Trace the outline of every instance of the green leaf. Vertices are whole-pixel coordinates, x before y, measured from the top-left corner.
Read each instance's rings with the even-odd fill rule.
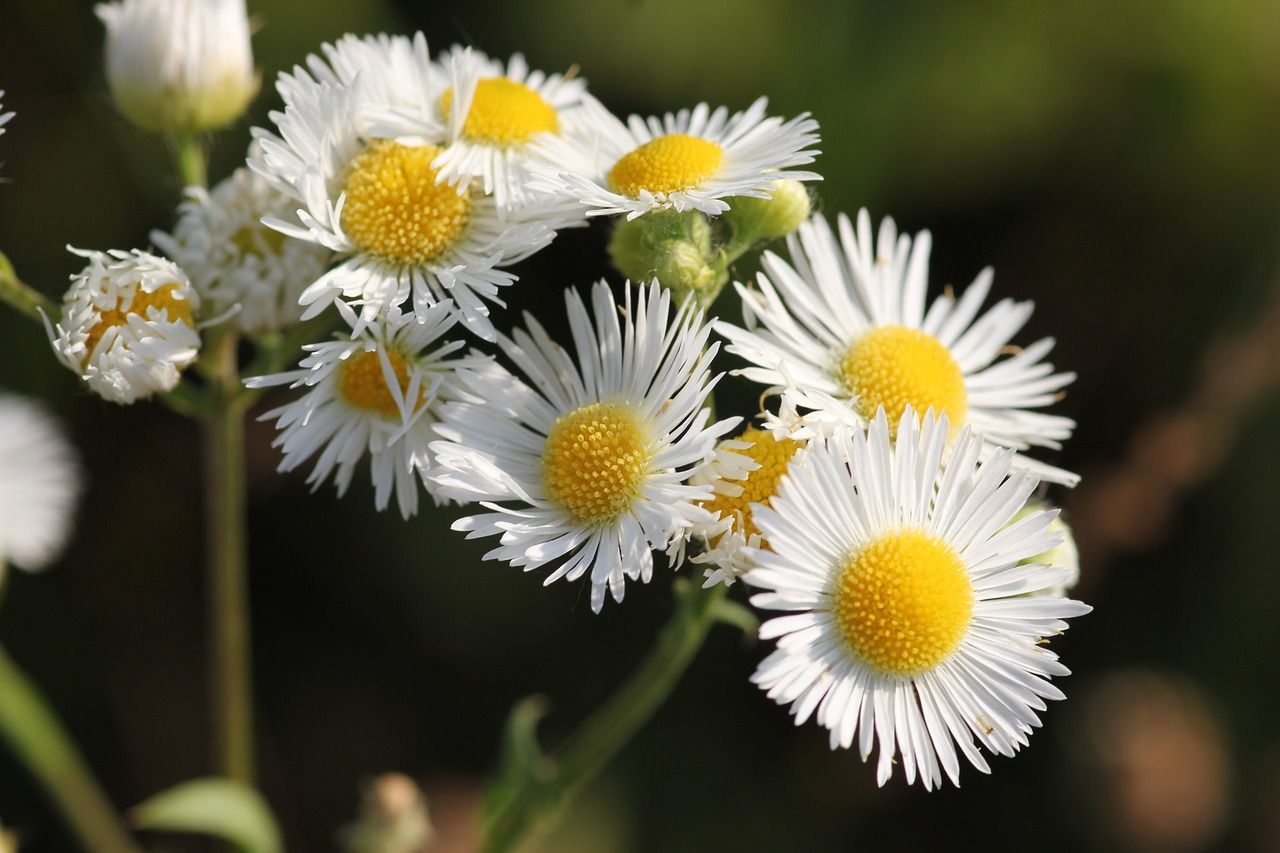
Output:
[[[209,835],[229,842],[243,853],[282,853],[283,845],[276,821],[262,797],[252,788],[226,778],[206,778],[186,782],[152,797],[130,811],[132,824],[143,830],[166,831]]]

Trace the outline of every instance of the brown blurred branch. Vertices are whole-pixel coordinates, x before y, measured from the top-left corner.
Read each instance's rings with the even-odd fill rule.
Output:
[[[1202,357],[1198,379],[1178,408],[1147,418],[1134,430],[1124,456],[1117,464],[1087,474],[1067,503],[1083,566],[1089,567],[1082,581],[1095,582],[1114,555],[1150,548],[1160,542],[1174,519],[1182,496],[1211,476],[1225,460],[1251,407],[1280,386],[1280,276],[1269,299],[1252,325],[1211,345]]]

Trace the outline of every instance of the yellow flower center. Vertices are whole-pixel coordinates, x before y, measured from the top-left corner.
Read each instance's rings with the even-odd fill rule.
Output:
[[[938,414],[945,412],[949,417],[953,429],[959,429],[967,415],[967,396],[963,373],[948,349],[935,338],[925,332],[900,326],[887,326],[874,329],[861,336],[848,350],[840,366],[846,386],[855,397],[861,415],[868,419],[874,418],[879,407],[884,406],[891,432],[896,434],[896,428],[905,409],[910,406],[921,416],[931,407]]]
[[[129,316],[135,314],[144,318],[148,317],[148,309],[154,308],[165,313],[168,320],[182,323],[194,328],[194,319],[190,301],[175,295],[182,288],[178,283],[164,285],[149,292],[142,290],[141,285],[137,286],[128,307],[124,307],[125,297],[121,296],[112,308],[100,312],[98,320],[89,331],[86,342],[86,363],[92,355],[108,329],[125,325]]]
[[[761,466],[750,472],[744,480],[729,481],[742,487],[742,493],[737,496],[716,492],[711,500],[701,503],[708,511],[721,513],[721,517],[740,518],[739,530],[748,538],[760,532],[753,521],[751,504],[755,502],[767,503],[776,492],[779,483],[793,455],[802,446],[801,442],[791,439],[776,439],[770,431],[748,428],[737,440],[751,443],[748,448],[733,451],[748,456]]]
[[[590,525],[601,525],[612,521],[628,508],[636,497],[649,471],[651,456],[648,433],[634,413],[625,406],[609,403],[593,403],[574,410],[560,417],[550,431],[541,459],[543,483],[547,496],[570,512],[578,521]]]
[[[406,265],[419,264],[433,260],[458,240],[469,222],[471,199],[446,183],[437,183],[437,171],[430,165],[442,150],[434,145],[407,146],[388,140],[380,140],[372,143],[351,162],[345,188],[346,198],[341,217],[342,228],[359,249],[389,261]]]
[[[919,530],[905,530],[873,540],[845,563],[833,596],[833,615],[843,637],[852,651],[870,667],[887,674],[899,676],[917,675],[936,667],[956,649],[967,630],[973,609],[973,591],[965,565],[956,552],[944,542]]]
[[[656,194],[689,189],[696,186],[714,174],[719,168],[723,159],[723,150],[717,143],[684,134],[669,134],[655,138],[626,154],[615,163],[607,177],[609,185],[617,192],[631,198],[638,198],[643,189]]]
[[[359,410],[376,413],[390,419],[400,419],[400,410],[385,375],[381,359],[377,351],[363,351],[350,356],[339,368],[338,386],[341,394],[348,404]],[[410,383],[409,368],[404,358],[395,350],[387,350],[386,354],[402,398],[406,394]]]
[[[535,91],[524,84],[500,77],[481,80],[477,83],[473,98],[462,128],[462,135],[469,139],[498,146],[511,146],[525,143],[535,134],[543,132],[556,132],[559,128],[557,111]],[[451,109],[454,90],[450,87],[441,95],[440,108],[447,115]]]

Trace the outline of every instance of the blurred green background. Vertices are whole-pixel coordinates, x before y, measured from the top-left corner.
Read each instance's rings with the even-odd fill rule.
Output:
[[[1078,435],[1054,461],[1086,474],[1085,486],[1063,499],[1084,540],[1082,595],[1097,608],[1054,645],[1076,673],[1027,752],[932,795],[894,779],[881,791],[855,755],[828,752],[823,729],[799,727],[746,681],[764,649],[718,628],[670,702],[595,785],[544,849],[596,851],[825,850],[1280,850],[1279,595],[1275,516],[1280,475],[1280,327],[1273,307],[1280,284],[1280,7],[1272,0],[1088,0],[1072,3],[582,1],[512,4],[252,0],[256,56],[267,80],[341,33],[424,29],[436,49],[460,41],[501,56],[519,50],[541,69],[579,68],[614,112],[658,112],[705,100],[741,108],[766,93],[776,113],[812,112],[822,126],[820,206],[830,214],[864,207],[935,235],[932,282],[964,286],[987,263],[996,267],[996,295],[1036,299],[1037,313],[1020,341],[1056,336],[1055,364],[1080,373],[1060,411],[1079,419]],[[360,781],[396,769],[425,786],[445,850],[466,850],[478,788],[494,765],[497,736],[509,705],[533,691],[554,697],[544,735],[553,744],[624,678],[672,608],[666,574],[594,617],[579,583],[541,588],[541,577],[489,562],[447,527],[457,510],[427,511],[410,523],[375,511],[363,479],[343,502],[276,473],[269,427],[250,429],[252,580],[262,782],[294,850],[327,850],[354,813]],[[116,407],[81,392],[32,323],[0,311],[0,387],[49,400],[75,433],[90,480],[74,544],[46,575],[13,575],[0,611],[0,640],[50,695],[120,807],[207,770],[198,443],[194,427],[157,406]],[[63,247],[143,247],[151,228],[169,226],[178,190],[164,146],[115,117],[101,72],[101,28],[86,2],[5,0],[0,16],[0,85],[17,116],[0,142],[0,245],[26,280],[55,296],[79,264]],[[603,226],[569,234],[523,266],[510,303],[555,315],[562,287],[590,282],[606,269]],[[0,753],[0,821],[19,830],[29,851],[69,850],[69,841],[18,765]],[[225,176],[277,100],[269,85],[248,119],[217,139],[212,175]],[[731,380],[728,399],[748,407],[756,391]]]

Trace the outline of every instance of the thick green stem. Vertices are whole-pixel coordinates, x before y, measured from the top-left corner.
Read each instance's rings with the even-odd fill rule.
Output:
[[[56,322],[60,313],[57,304],[20,280],[17,276],[8,258],[0,251],[0,299],[18,311],[39,322],[41,309],[52,322]]]
[[[596,776],[636,734],[666,700],[704,642],[711,625],[717,620],[717,604],[724,598],[724,586],[703,589],[682,579],[676,584],[677,608],[649,655],[627,681],[582,726],[554,757],[533,766],[519,779],[499,779],[485,826],[485,850],[491,853],[514,850],[530,832],[544,831],[582,786]]]
[[[210,388],[203,421],[205,442],[206,536],[208,560],[208,624],[211,661],[215,769],[219,774],[252,785],[254,775],[252,694],[246,534],[246,493],[243,422],[245,411],[237,365],[237,335],[227,328],[209,333],[205,357]]]
[[[207,154],[204,143],[199,137],[191,135],[173,137],[172,142],[177,170],[184,186],[207,186]]]
[[[4,651],[0,648],[0,734],[57,808],[84,848],[95,853],[137,853],[141,849],[135,845],[119,821],[113,808],[85,765],[70,739],[37,689]]]

